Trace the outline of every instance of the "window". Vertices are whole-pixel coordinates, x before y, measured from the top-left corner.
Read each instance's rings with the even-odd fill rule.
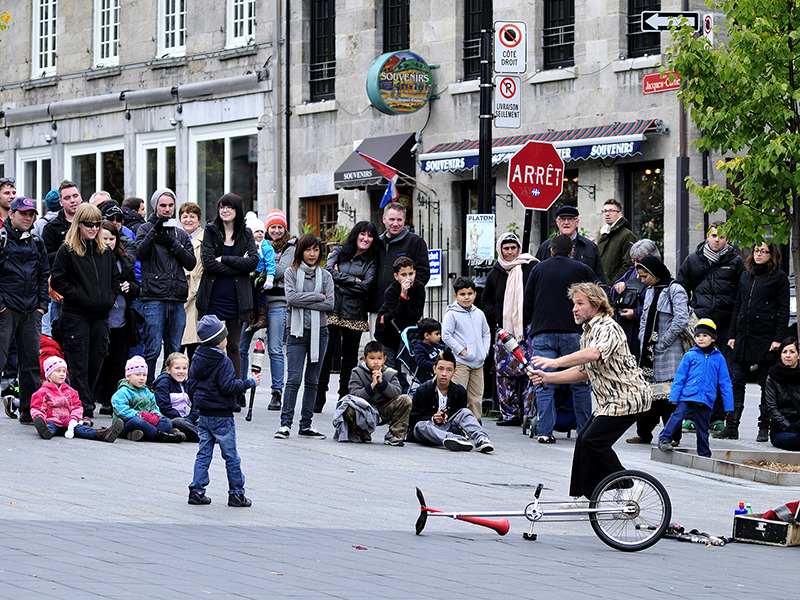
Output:
[[[574,0],[546,0],[545,7],[543,34],[544,69],[552,69],[562,67],[569,67],[574,65],[574,23],[575,19]]]
[[[159,33],[158,56],[181,56],[185,54],[186,48],[186,6],[187,0],[159,0]]]
[[[148,200],[157,189],[166,187],[174,191],[176,187],[176,143],[174,134],[158,133],[137,135],[137,170],[136,195]]]
[[[628,57],[633,58],[647,55],[660,54],[660,32],[642,32],[641,27],[641,13],[644,11],[656,11],[661,9],[661,0],[628,0],[627,34],[628,40]]]
[[[305,199],[306,215],[306,224],[312,228],[312,233],[318,237],[323,243],[327,240],[331,232],[336,226],[338,222],[339,203],[337,195],[332,195]]]
[[[65,149],[65,179],[70,179],[76,183],[84,199],[88,200],[93,193],[99,190],[105,190],[109,192],[112,198],[121,202],[126,196],[124,186],[124,155],[122,139],[115,139],[68,145]]]
[[[335,17],[334,0],[311,0],[311,62],[309,67],[310,99],[316,101],[335,98]]]
[[[384,53],[409,49],[410,45],[410,17],[409,0],[385,0],[384,9]]]
[[[224,193],[233,192],[242,198],[245,212],[258,208],[257,200],[258,182],[257,176],[258,154],[257,131],[254,119],[251,124],[228,123],[190,130],[190,151],[189,198],[195,199],[206,216],[214,216],[216,212],[216,203]]]
[[[464,75],[464,79],[475,79],[480,77],[480,64],[481,20],[481,0],[465,0],[465,23],[463,47]]]
[[[56,32],[57,0],[35,0],[34,5],[33,32],[33,59],[32,78],[53,76],[56,71]]]
[[[625,173],[625,215],[631,224],[632,231],[639,239],[650,239],[655,242],[663,256],[664,228],[664,161],[656,161],[651,163],[640,163],[628,166]]]
[[[95,0],[95,65],[100,66],[118,65],[119,57],[120,23],[120,0]]]
[[[42,204],[46,195],[51,190],[51,148],[36,148],[21,150],[17,152],[17,175],[16,188],[18,196],[26,196],[35,200],[37,204],[37,210],[42,214]]]
[[[243,46],[254,42],[256,20],[255,16],[256,10],[256,4],[255,0],[228,0],[227,5],[227,47],[232,47]]]

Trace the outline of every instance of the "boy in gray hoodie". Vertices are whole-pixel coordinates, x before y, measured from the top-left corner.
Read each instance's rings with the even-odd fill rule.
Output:
[[[384,438],[384,443],[393,446],[403,446],[408,427],[412,400],[410,396],[402,393],[397,371],[385,366],[386,358],[383,345],[377,341],[372,341],[366,344],[363,357],[352,371],[349,383],[349,393],[367,401],[377,409],[381,419],[381,424],[389,423],[389,429]],[[344,418],[349,420],[353,417],[347,413],[353,409],[347,409],[344,414]],[[356,422],[351,422],[350,426],[357,430]]]
[[[456,279],[453,285],[455,302],[448,306],[442,325],[442,341],[452,350],[457,362],[456,372],[452,380],[466,389],[468,397],[468,407],[479,422],[481,421],[483,392],[484,386],[483,365],[489,349],[491,336],[486,318],[483,312],[473,305],[476,297],[476,288],[473,280],[463,276]]]

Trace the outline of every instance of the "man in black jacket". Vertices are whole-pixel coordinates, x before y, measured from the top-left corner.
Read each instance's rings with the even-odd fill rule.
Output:
[[[601,284],[605,281],[584,263],[572,259],[573,245],[568,235],[559,235],[553,238],[549,251],[552,257],[534,266],[525,287],[523,307],[523,323],[530,326],[534,353],[538,356],[553,359],[579,351],[581,327],[575,323],[572,311],[573,305],[567,294],[569,288],[573,283],[594,282]],[[555,438],[552,434],[556,421],[556,409],[554,403],[554,387],[537,388],[537,408],[539,419],[537,430],[539,443],[555,443]],[[571,385],[578,433],[588,421],[591,414],[591,397],[588,382],[579,382]]]
[[[191,271],[196,265],[196,259],[190,239],[184,231],[169,222],[175,214],[176,197],[172,190],[164,188],[155,191],[151,199],[152,217],[138,229],[136,243],[136,255],[141,264],[142,296],[143,315],[145,319],[145,359],[148,365],[148,386],[158,374],[154,368],[163,342],[165,359],[170,354],[179,350],[186,323],[184,304],[188,296],[188,284],[184,269]]]
[[[451,381],[456,369],[455,357],[450,349],[446,349],[441,354],[434,366],[434,379],[423,383],[414,393],[409,421],[409,440],[436,446],[442,446],[452,451],[471,451],[474,447],[480,452],[487,453],[492,452],[494,448],[486,432],[467,406],[467,392],[463,387]]]
[[[405,225],[405,208],[400,203],[392,202],[384,207],[383,223],[387,229],[376,242],[378,250],[378,264],[375,290],[369,311],[373,313],[378,312],[384,299],[384,293],[394,280],[393,266],[398,257],[407,256],[414,262],[416,273],[416,282],[424,288],[430,278],[430,269],[427,244],[421,237],[411,232]]]
[[[744,267],[744,261],[727,239],[724,232],[724,221],[714,221],[709,227],[706,240],[697,246],[696,251],[688,256],[682,264],[676,279],[689,295],[690,304],[699,318],[708,318],[713,320],[717,326],[717,338],[716,343],[731,370],[732,351],[728,344],[730,328],[741,275]],[[710,420],[712,431],[722,431],[724,414],[721,398],[718,394]],[[693,431],[694,427],[690,412],[682,430]]]
[[[31,424],[30,407],[31,396],[39,388],[39,350],[41,338],[41,319],[49,306],[48,283],[50,272],[46,249],[40,239],[32,235],[30,231],[37,215],[35,203],[27,197],[18,197],[12,201],[8,217],[3,223],[0,235],[4,245],[0,250],[0,366],[5,367],[11,342],[13,337],[17,347],[20,394],[20,423]]]
[[[599,281],[605,284],[605,275],[598,247],[592,241],[578,233],[578,227],[580,222],[578,208],[564,204],[556,211],[556,222],[560,235],[567,235],[572,241],[574,250],[572,258],[585,264],[594,271]],[[536,258],[542,262],[551,257],[550,249],[552,238],[543,241],[537,250]]]

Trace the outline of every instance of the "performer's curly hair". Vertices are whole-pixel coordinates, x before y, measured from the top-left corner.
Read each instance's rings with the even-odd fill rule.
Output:
[[[592,306],[598,309],[599,312],[607,316],[613,316],[613,310],[610,304],[607,296],[603,289],[595,283],[586,282],[572,284],[569,288],[567,294],[571,300],[575,294],[580,294],[586,296]]]

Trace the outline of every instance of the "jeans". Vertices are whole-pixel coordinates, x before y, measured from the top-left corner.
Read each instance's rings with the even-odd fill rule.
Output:
[[[194,466],[193,480],[189,486],[189,490],[194,490],[202,494],[210,481],[208,471],[212,460],[215,441],[219,445],[222,456],[226,463],[227,476],[229,489],[228,494],[245,494],[245,480],[240,465],[240,458],[237,452],[235,422],[233,417],[209,417],[200,415],[198,422],[199,445]]]
[[[270,307],[268,315],[268,326],[265,332],[266,334],[267,350],[270,361],[271,389],[282,393],[284,386],[284,375],[285,365],[284,352],[286,321],[287,310],[285,306]],[[249,365],[249,349],[255,332],[245,333],[248,324],[246,322],[242,328],[241,340],[239,345],[242,379],[247,379],[249,375],[248,371]]]
[[[172,424],[171,420],[165,417],[161,416],[158,423],[155,427],[141,417],[137,416],[128,420],[125,424],[120,434],[120,437],[126,437],[128,433],[134,430],[141,430],[144,435],[144,439],[150,441],[154,440],[158,432],[169,432],[172,428]]]
[[[74,429],[74,434],[76,438],[91,439],[96,439],[97,429],[78,423]],[[51,422],[46,422],[47,427],[52,435],[64,435],[69,429],[65,427],[60,427]]]
[[[12,341],[15,340],[17,352],[17,368],[19,383],[20,415],[29,418],[31,397],[37,390],[40,384],[39,349],[41,342],[41,314],[37,309],[27,313],[17,312],[7,307],[0,315],[0,368],[5,369]]]
[[[144,357],[145,353],[145,342],[144,331],[145,327],[143,324],[140,328],[140,340],[138,344],[130,346],[128,359],[134,356],[140,356]],[[143,304],[140,298],[132,301],[132,307],[140,313],[138,314],[144,315]]]
[[[151,386],[157,374],[155,368],[163,340],[164,360],[173,352],[179,352],[186,321],[186,316],[183,302],[175,301],[161,301],[149,300],[142,303],[143,316],[145,317],[144,339],[145,347],[145,353],[144,357],[148,367],[147,385]]]
[[[85,317],[64,311],[59,319],[63,340],[63,348],[70,376],[71,385],[78,393],[83,407],[84,417],[92,418],[95,405],[94,397],[101,366],[108,353],[109,335],[109,322],[107,318],[103,320],[91,320]]]
[[[541,333],[533,337],[533,349],[534,355],[548,358],[556,358],[576,352],[580,349],[580,334],[574,333]],[[554,404],[554,388],[552,384],[545,389],[541,386],[537,386],[536,390],[537,412],[539,419],[537,426],[537,434],[542,435],[551,435],[556,422],[556,410]],[[588,421],[592,411],[591,394],[588,382],[570,384],[573,397],[574,408],[577,424],[576,432],[579,434]],[[548,372],[553,369],[541,369]]]
[[[702,403],[692,402],[678,402],[671,416],[662,430],[659,435],[659,440],[667,440],[674,439],[675,432],[680,432],[683,421],[687,418],[687,416],[691,411],[696,428],[696,441],[697,455],[711,458],[711,453],[709,445],[709,431],[710,417],[712,408]]]
[[[771,439],[772,445],[778,448],[792,451],[796,451],[800,450],[800,436],[792,432],[782,431],[783,432],[778,432],[772,435]]]
[[[300,338],[288,335],[286,351],[287,357],[287,379],[281,415],[281,426],[291,427],[293,420],[296,401],[301,381],[305,384],[301,410],[300,429],[307,429],[311,427],[319,377],[328,340],[328,328],[323,326],[320,330],[319,348],[320,360],[314,363],[310,362],[310,330],[306,329]],[[302,376],[305,368],[305,377]]]

